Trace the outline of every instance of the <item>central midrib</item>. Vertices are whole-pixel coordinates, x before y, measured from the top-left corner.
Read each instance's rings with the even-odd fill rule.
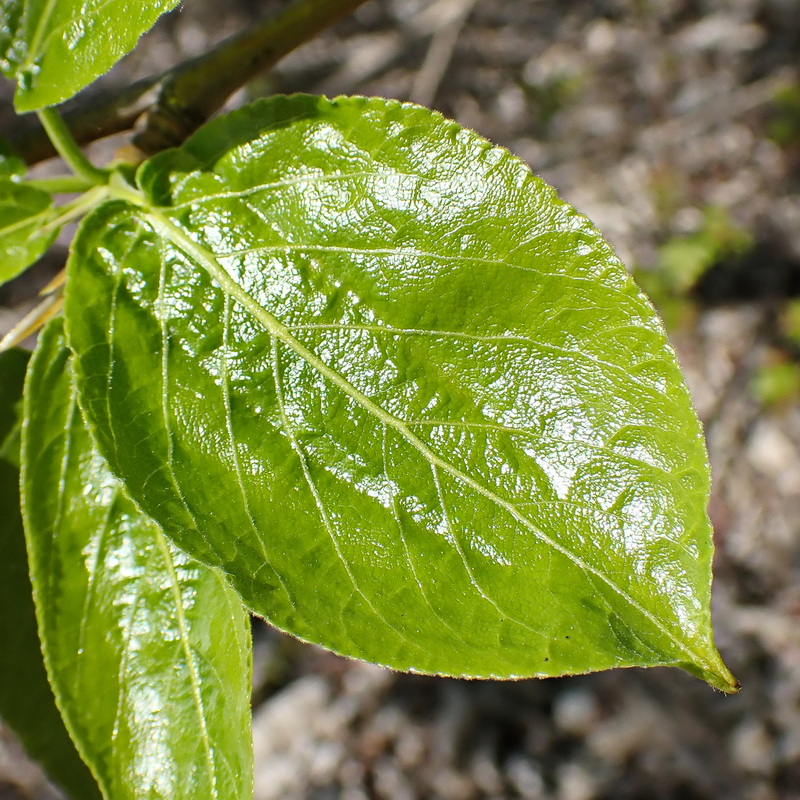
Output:
[[[711,672],[715,671],[702,656],[680,640],[655,616],[603,573],[585,562],[578,556],[540,530],[511,503],[493,492],[440,456],[410,430],[402,420],[389,413],[328,365],[317,355],[296,338],[284,324],[248,294],[228,273],[213,253],[197,243],[166,216],[154,208],[141,209],[143,220],[192,259],[200,264],[225,292],[249,312],[273,335],[384,425],[394,430],[431,463],[438,467],[452,477],[485,497],[507,512],[514,519],[542,542],[574,563],[578,568],[598,578],[645,618],[695,663],[708,667]]]

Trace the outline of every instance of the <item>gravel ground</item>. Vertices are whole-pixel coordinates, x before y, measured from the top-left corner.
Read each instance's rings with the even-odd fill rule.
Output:
[[[778,318],[786,296],[800,286],[800,133],[779,145],[774,139],[780,93],[799,87],[800,4],[791,0],[374,0],[350,19],[286,59],[279,68],[235,99],[272,91],[378,94],[426,102],[522,156],[569,200],[593,219],[632,268],[653,269],[666,241],[703,231],[705,208],[718,208],[756,244],[733,277],[708,283],[694,312],[684,312],[672,336],[706,427],[715,481],[711,507],[717,540],[714,616],[719,646],[744,689],[727,698],[677,670],[627,670],[566,679],[512,683],[470,682],[402,675],[341,659],[255,624],[254,728],[257,800],[309,800],[526,798],[532,800],[666,799],[787,800],[800,797],[800,409],[796,401],[763,407],[751,386],[761,367],[793,356],[779,343]],[[106,80],[122,82],[161,69],[231,32],[279,2],[188,0],[183,10],[162,21],[136,54]],[[4,732],[0,742],[0,797],[55,797]],[[56,258],[0,295],[6,306],[23,303],[58,265]]]

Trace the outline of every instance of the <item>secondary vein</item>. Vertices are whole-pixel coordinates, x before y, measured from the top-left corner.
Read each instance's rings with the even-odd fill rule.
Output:
[[[514,520],[542,542],[574,563],[579,569],[598,578],[646,619],[695,663],[707,665],[707,659],[680,640],[658,618],[639,603],[610,578],[540,530],[510,502],[501,497],[437,454],[400,419],[389,413],[333,369],[295,337],[287,326],[261,305],[234,280],[212,252],[196,242],[163,213],[151,207],[141,215],[160,235],[171,242],[206,270],[224,292],[228,293],[275,337],[286,345],[323,376],[383,424],[394,430],[433,465],[486,498],[508,513]]]

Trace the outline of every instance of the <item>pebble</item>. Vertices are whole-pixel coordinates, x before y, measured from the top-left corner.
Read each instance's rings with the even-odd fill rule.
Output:
[[[595,724],[599,716],[598,702],[594,694],[587,690],[576,689],[565,691],[556,698],[553,708],[553,720],[556,726],[565,733],[576,736],[585,736]]]
[[[509,782],[524,800],[545,800],[545,786],[539,769],[536,764],[521,756],[513,756],[506,765],[506,775]]]
[[[793,443],[781,429],[776,422],[768,418],[762,418],[755,426],[749,438],[746,452],[749,461],[756,470],[774,481],[776,487],[783,495],[800,497],[800,453]]]
[[[748,23],[739,23],[732,15],[720,13],[706,16],[695,23],[688,26],[678,37],[678,46],[685,51],[708,50],[716,50],[731,53],[751,50],[761,45],[765,38],[765,31],[759,25]]]
[[[557,800],[594,800],[598,792],[598,788],[592,776],[582,764],[566,762],[557,768]]]
[[[774,743],[772,737],[768,734],[762,720],[749,720],[744,721],[735,728],[730,740],[731,758],[746,771],[765,774],[771,772],[774,766]]]

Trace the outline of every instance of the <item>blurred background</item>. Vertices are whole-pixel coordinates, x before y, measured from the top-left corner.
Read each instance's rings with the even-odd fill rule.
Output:
[[[716,533],[714,620],[719,648],[744,689],[728,698],[678,670],[628,670],[564,679],[512,683],[460,681],[399,674],[344,660],[254,623],[254,726],[257,800],[472,800],[502,798],[533,800],[701,800],[788,800],[800,797],[800,4],[797,0],[371,0],[349,19],[300,49],[231,100],[232,105],[272,92],[354,93],[382,95],[429,104],[518,154],[603,231],[659,309],[681,361],[706,430],[715,480],[710,510]],[[112,88],[165,69],[287,4],[276,0],[187,0],[146,36],[137,50],[101,81]],[[24,756],[10,733],[0,727],[0,798],[58,798],[58,794]],[[63,247],[22,278],[0,289],[0,334],[35,303],[36,293],[63,264]],[[11,123],[11,86],[0,85],[0,127]],[[96,143],[100,160],[121,142]]]

